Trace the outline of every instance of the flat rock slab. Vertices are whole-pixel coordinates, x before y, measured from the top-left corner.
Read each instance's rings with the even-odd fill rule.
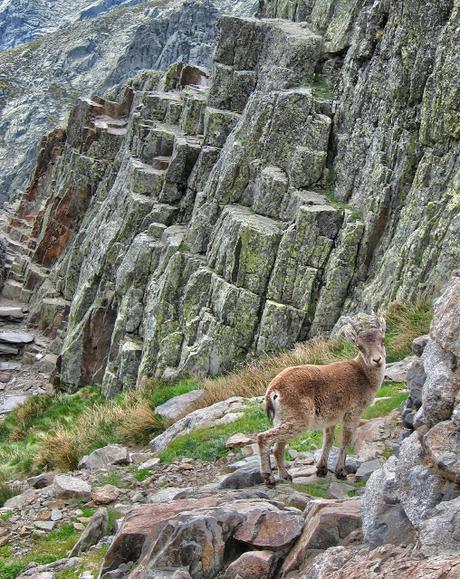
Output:
[[[91,495],[91,488],[88,483],[76,477],[68,475],[60,475],[55,475],[54,484],[54,490],[57,498],[68,499],[76,499],[89,500]]]
[[[6,395],[2,398],[0,398],[0,415],[8,413],[12,411],[25,402],[31,395],[25,394],[20,394],[18,395]]]
[[[203,390],[193,390],[193,391],[171,398],[171,399],[155,408],[155,413],[159,416],[167,420],[175,420],[188,413],[193,408],[194,404],[202,398],[203,394]]]
[[[22,320],[25,316],[24,312],[23,312],[21,307],[14,307],[2,306],[0,309],[0,319],[12,321],[17,321]]]
[[[0,362],[0,371],[18,371],[21,369],[21,365],[17,363],[13,362]]]
[[[0,342],[2,343],[23,345],[27,344],[32,343],[35,339],[34,335],[29,333],[23,332],[0,332]]]
[[[19,349],[9,344],[0,343],[0,354],[7,355],[18,355],[19,353]]]

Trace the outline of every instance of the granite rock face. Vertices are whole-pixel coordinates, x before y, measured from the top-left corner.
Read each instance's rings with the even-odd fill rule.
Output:
[[[365,540],[373,546],[388,543],[400,544],[420,540],[422,552],[427,556],[456,554],[460,551],[459,536],[457,530],[460,513],[460,446],[458,416],[458,403],[460,390],[459,351],[457,339],[460,328],[460,318],[457,314],[460,301],[460,276],[454,273],[441,295],[434,303],[434,315],[429,336],[423,348],[419,348],[419,341],[414,349],[421,356],[415,362],[419,376],[424,376],[420,401],[419,380],[411,394],[412,401],[419,406],[413,421],[415,431],[402,442],[397,459],[393,457],[379,470],[372,474],[363,497],[363,528]]]
[[[31,298],[31,320],[45,328],[58,313],[68,323],[58,365],[60,384],[71,391],[86,383],[102,383],[108,395],[134,386],[147,374],[171,379],[180,374],[215,374],[231,368],[249,352],[275,349],[332,328],[340,315],[354,272],[364,224],[352,210],[331,205],[322,193],[332,120],[331,105],[315,98],[308,85],[322,56],[322,39],[303,23],[223,17],[219,25],[219,39],[211,81],[206,70],[178,63],[165,74],[142,73],[117,93],[117,102],[99,98],[81,99],[71,114],[66,133],[52,133],[45,142],[41,163],[19,205],[15,220],[32,222],[32,238],[18,268],[24,272],[24,289]],[[292,54],[283,48],[293,44]]]

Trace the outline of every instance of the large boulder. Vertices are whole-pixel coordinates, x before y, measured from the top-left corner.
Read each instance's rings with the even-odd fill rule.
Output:
[[[203,390],[192,390],[192,391],[172,398],[166,402],[160,405],[155,408],[155,413],[165,420],[175,420],[187,414],[200,399],[203,395]]]
[[[90,470],[98,470],[113,465],[125,465],[130,462],[129,453],[127,448],[116,444],[112,444],[96,450],[89,455],[82,458],[79,464],[79,468],[84,468]]]
[[[420,528],[420,535],[421,549],[425,556],[430,557],[441,554],[460,554],[460,497],[452,500],[439,503],[434,510],[431,517],[422,522]]]
[[[207,428],[222,424],[227,424],[241,418],[247,410],[251,403],[258,399],[248,399],[240,397],[233,397],[224,401],[218,402],[210,406],[196,410],[176,422],[150,442],[150,447],[153,452],[161,452],[167,447],[169,443],[179,437],[187,434],[193,430],[200,428]]]
[[[406,544],[415,538],[414,529],[400,503],[397,491],[396,470],[397,457],[391,457],[382,467],[371,475],[362,498],[363,530],[364,540],[374,546],[388,543],[395,544]]]
[[[365,547],[334,547],[306,562],[299,577],[303,579],[342,579],[346,578],[355,579],[391,578],[418,579],[456,579],[460,572],[460,554],[448,556],[444,555],[425,558],[420,552],[414,551],[412,547],[406,548],[401,546],[385,545],[372,550]]]
[[[355,531],[361,528],[361,511],[359,499],[349,499],[344,501],[330,500],[320,500],[310,503],[308,510],[305,524],[301,536],[286,558],[281,572],[285,575],[301,567],[310,554],[341,544]]]
[[[71,499],[89,500],[91,496],[91,486],[85,481],[79,478],[69,475],[59,474],[55,476],[53,486],[56,497],[62,499]]]
[[[285,507],[280,503],[257,497],[256,492],[252,496],[231,491],[200,498],[178,499],[165,503],[146,505],[135,508],[125,518],[105,558],[101,572],[101,579],[112,577],[112,573],[130,561],[135,565],[130,577],[140,579],[149,576],[162,577],[161,573],[186,571],[194,579],[213,579],[228,563],[228,557],[237,558],[242,548],[247,549],[255,548],[283,553],[288,549],[300,534],[303,526],[303,517],[298,509]]]

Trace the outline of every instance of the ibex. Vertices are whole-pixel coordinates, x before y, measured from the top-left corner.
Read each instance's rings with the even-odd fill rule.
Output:
[[[321,366],[307,365],[286,368],[272,380],[267,389],[264,401],[267,414],[274,422],[273,428],[259,434],[257,438],[260,453],[261,473],[266,485],[272,487],[275,483],[270,462],[270,448],[275,443],[274,453],[280,478],[286,480],[292,480],[284,464],[284,453],[287,441],[291,438],[307,430],[324,429],[322,453],[317,466],[317,476],[326,476],[329,453],[333,443],[335,428],[338,422],[343,422],[343,431],[340,451],[334,474],[339,479],[346,479],[345,463],[347,448],[351,443],[362,413],[372,402],[383,380],[385,369],[385,355],[384,338],[386,326],[384,319],[371,314],[369,329],[364,329],[357,323],[348,317],[346,321],[350,329],[344,333],[356,346],[360,353],[354,358]]]

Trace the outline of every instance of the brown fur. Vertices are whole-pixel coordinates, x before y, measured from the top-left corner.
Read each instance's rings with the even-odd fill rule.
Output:
[[[384,326],[382,328],[356,332],[350,335],[360,352],[356,358],[337,362],[322,366],[306,365],[287,368],[275,377],[268,387],[265,397],[265,407],[268,415],[273,417],[274,428],[258,435],[262,474],[267,484],[272,485],[274,481],[269,460],[270,447],[276,442],[275,455],[280,477],[286,479],[290,478],[284,464],[283,453],[279,451],[280,444],[283,450],[288,439],[306,430],[317,429],[324,429],[323,453],[317,467],[317,472],[321,477],[327,473],[327,460],[332,443],[336,424],[342,422],[344,427],[341,449],[336,468],[336,476],[341,479],[346,477],[345,465],[346,449],[351,442],[361,414],[372,402],[376,392],[382,383],[385,365],[385,352],[383,344]]]

